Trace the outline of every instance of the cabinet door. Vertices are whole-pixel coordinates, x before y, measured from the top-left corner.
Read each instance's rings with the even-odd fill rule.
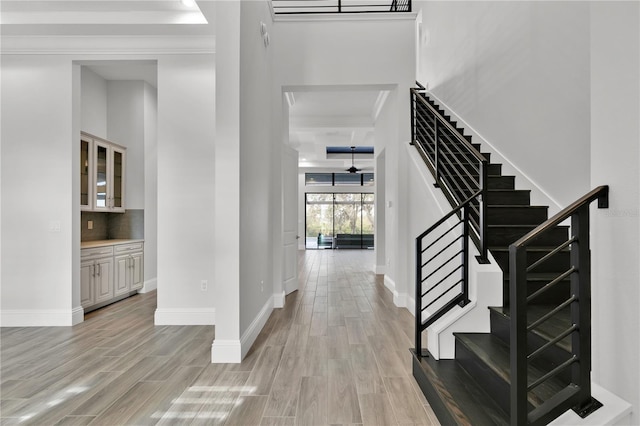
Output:
[[[81,263],[81,281],[80,279],[81,287],[80,289],[81,293],[81,305],[83,308],[87,308],[95,303],[94,292],[94,274],[95,270],[94,261],[85,261]]]
[[[95,299],[96,303],[102,302],[113,298],[114,293],[113,288],[114,284],[113,275],[113,257],[96,260],[95,289]]]
[[[82,135],[80,145],[80,200],[81,210],[92,210],[93,206],[93,179],[92,181],[93,172],[92,168],[93,164],[93,144],[91,139],[83,136]]]
[[[144,257],[142,252],[131,255],[131,281],[130,290],[137,290],[142,288],[144,280],[143,265],[143,261]]]
[[[125,191],[124,183],[125,181],[125,151],[116,147],[111,147],[111,168],[110,205],[112,211],[124,211]]]
[[[109,145],[96,140],[94,143],[94,151],[93,156],[94,160],[93,165],[93,181],[94,185],[93,204],[94,210],[99,211],[106,211],[110,209],[109,200],[109,174],[110,170],[109,163],[110,162]]]
[[[128,292],[130,288],[131,263],[130,256],[126,255],[115,257],[114,274],[114,297]]]

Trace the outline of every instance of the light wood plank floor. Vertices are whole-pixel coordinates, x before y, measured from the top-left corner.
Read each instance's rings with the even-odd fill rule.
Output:
[[[214,333],[213,326],[153,326],[156,292],[136,296],[87,315],[84,322],[74,327],[35,328],[2,328],[1,333],[0,369],[1,379],[0,412],[1,424],[72,425],[186,424],[193,425],[318,425],[339,424],[388,425],[434,425],[438,422],[412,377],[410,352],[413,318],[405,309],[396,308],[381,279],[368,270],[374,262],[373,251],[340,250],[301,251],[299,266],[300,291],[287,296],[285,308],[274,311],[250,352],[241,364],[210,364],[210,351]]]

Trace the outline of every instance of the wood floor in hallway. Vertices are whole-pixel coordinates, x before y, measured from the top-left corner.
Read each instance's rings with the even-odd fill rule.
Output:
[[[374,261],[373,252],[356,250],[322,250],[301,252],[299,263],[300,290],[287,296],[285,307],[274,311],[246,358],[239,364],[210,364],[210,352],[215,328],[211,326],[153,326],[156,292],[135,296],[87,315],[84,322],[74,327],[28,328],[5,328],[1,329],[0,374],[0,424],[71,425],[303,425],[438,425],[437,419],[412,378],[410,348],[412,344],[413,318],[408,311],[394,306],[391,293],[384,287],[382,280],[370,271]]]

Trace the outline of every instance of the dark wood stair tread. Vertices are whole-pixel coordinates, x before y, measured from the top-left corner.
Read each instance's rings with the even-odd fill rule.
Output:
[[[473,379],[456,360],[449,360],[445,359],[437,360],[430,356],[417,358],[413,351],[413,370],[414,376],[441,424],[446,425],[465,425],[482,426],[509,425],[509,418],[505,412],[499,408],[495,401]]]
[[[510,383],[510,349],[508,345],[497,337],[492,334],[486,333],[454,333],[456,340],[465,346],[479,358],[482,362],[507,383]],[[546,381],[529,392],[528,397],[529,403],[534,407],[538,406],[568,385],[555,377]],[[528,382],[531,383],[543,376],[546,372],[541,370],[534,366],[529,365],[528,374]]]

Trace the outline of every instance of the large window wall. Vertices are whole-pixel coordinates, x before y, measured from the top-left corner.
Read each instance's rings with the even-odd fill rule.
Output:
[[[305,193],[306,218],[305,249],[326,249],[330,248],[345,249],[349,248],[362,249],[374,248],[375,219],[374,204],[374,194],[368,193]]]

